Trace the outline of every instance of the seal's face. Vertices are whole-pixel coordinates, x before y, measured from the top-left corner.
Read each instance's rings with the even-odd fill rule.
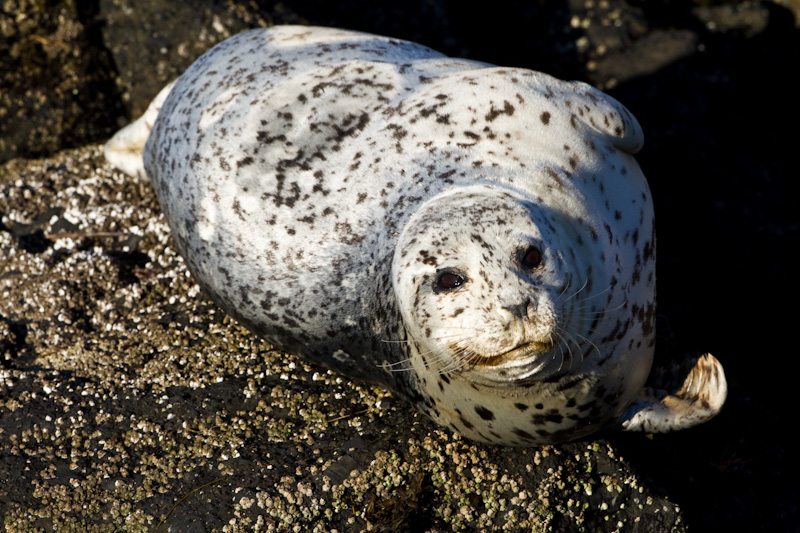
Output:
[[[507,193],[485,188],[474,188],[437,199],[420,210],[408,225],[400,239],[395,257],[395,284],[409,337],[414,340],[419,363],[424,373],[469,374],[469,381],[482,384],[518,383],[547,379],[569,371],[586,335],[582,327],[571,324],[577,288],[572,279],[573,271],[559,245],[559,229],[542,219],[539,206],[518,199]]]
[[[592,353],[605,348],[596,338],[596,329],[605,327],[594,302],[605,301],[610,295],[596,289],[605,273],[588,259],[595,256],[588,238],[580,238],[574,223],[554,209],[496,187],[475,186],[440,195],[421,207],[410,219],[399,238],[393,262],[394,287],[410,345],[410,363],[423,399],[417,406],[435,420],[471,438],[488,442],[525,445],[573,439],[592,432],[617,417],[625,401],[626,379],[618,366],[624,359],[616,357],[599,371]]]

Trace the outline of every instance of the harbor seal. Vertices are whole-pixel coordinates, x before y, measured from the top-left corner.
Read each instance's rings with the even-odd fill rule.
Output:
[[[108,161],[131,174],[150,178],[178,248],[198,284],[220,307],[273,345],[353,377],[382,384],[440,424],[474,440],[504,445],[531,446],[577,439],[617,423],[627,430],[666,431],[690,426],[715,416],[726,398],[726,382],[720,363],[708,354],[696,360],[671,390],[646,389],[655,343],[655,225],[650,189],[633,155],[644,145],[641,128],[629,111],[612,98],[581,82],[564,82],[538,72],[447,57],[423,46],[391,38],[327,28],[289,26],[243,32],[213,47],[155,99],[143,117],[115,135],[104,148]]]

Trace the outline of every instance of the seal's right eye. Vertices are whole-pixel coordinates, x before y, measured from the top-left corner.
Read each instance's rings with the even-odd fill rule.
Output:
[[[435,284],[436,284],[435,288],[442,290],[452,290],[458,288],[466,282],[466,278],[458,273],[447,271],[443,271],[437,276]]]
[[[543,256],[541,251],[535,247],[529,247],[524,253],[522,257],[522,261],[525,267],[533,269],[539,267],[542,263]]]

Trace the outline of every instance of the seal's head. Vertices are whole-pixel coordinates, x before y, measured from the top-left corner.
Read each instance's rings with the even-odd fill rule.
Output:
[[[569,309],[565,297],[571,283],[570,270],[558,246],[551,245],[559,238],[553,225],[545,223],[537,214],[541,208],[498,188],[471,187],[437,197],[418,211],[407,225],[400,238],[394,258],[395,285],[408,334],[418,351],[419,361],[428,372],[445,374],[470,372],[472,381],[488,383],[523,382],[531,378],[541,380],[570,369],[569,337],[580,333],[569,329]]]
[[[588,427],[607,420],[590,420],[589,409],[571,411],[603,381],[591,372],[583,372],[584,360],[596,346],[590,341],[595,323],[585,297],[575,296],[596,284],[598,273],[583,263],[592,250],[581,247],[568,217],[504,188],[476,186],[443,193],[419,209],[406,225],[396,248],[393,267],[395,289],[411,347],[411,363],[426,395],[427,411],[433,418],[479,440],[530,443],[529,416],[514,417],[530,407],[550,415],[547,439],[553,441],[553,431],[564,431],[564,439],[577,437]],[[609,419],[616,416],[614,407],[602,410]]]

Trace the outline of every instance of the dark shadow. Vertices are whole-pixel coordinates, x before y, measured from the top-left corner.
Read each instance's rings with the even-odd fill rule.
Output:
[[[797,245],[800,219],[793,183],[796,179],[797,134],[791,133],[800,119],[794,71],[800,49],[800,33],[790,12],[772,3],[750,5],[767,23],[757,32],[758,24],[713,31],[698,18],[698,4],[691,2],[637,2],[654,26],[688,28],[697,34],[699,51],[653,74],[624,82],[609,92],[629,107],[645,128],[646,145],[638,159],[650,183],[655,201],[658,238],[658,302],[660,312],[670,319],[659,327],[660,358],[711,352],[724,364],[729,382],[729,397],[724,412],[715,421],[684,432],[648,439],[626,434],[610,437],[642,473],[682,505],[691,526],[697,530],[789,531],[798,528],[796,503],[800,497],[793,481],[800,471],[786,421],[796,419],[793,397],[798,376],[791,333],[796,327],[796,313],[789,311],[799,297],[792,254]],[[724,10],[737,7],[717,4],[715,9]]]

